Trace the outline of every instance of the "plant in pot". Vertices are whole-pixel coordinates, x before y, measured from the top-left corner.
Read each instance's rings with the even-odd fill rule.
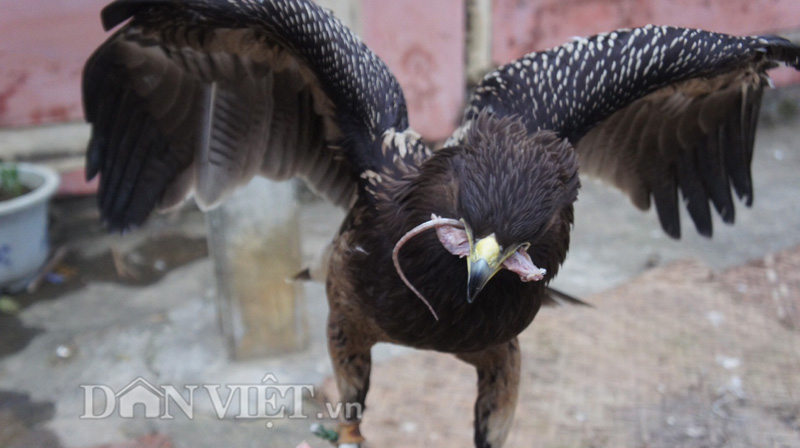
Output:
[[[47,259],[49,250],[47,205],[50,198],[55,192],[59,183],[59,177],[53,170],[39,165],[20,163],[0,163],[0,291],[17,292],[24,289]]]

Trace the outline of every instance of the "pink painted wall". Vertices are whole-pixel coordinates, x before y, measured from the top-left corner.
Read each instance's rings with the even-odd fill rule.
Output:
[[[83,119],[80,103],[80,77],[82,66],[91,52],[106,36],[100,25],[99,11],[109,0],[4,0],[0,17],[0,127],[23,126]],[[493,0],[493,58],[498,63],[506,62],[527,52],[560,44],[573,36],[586,35],[621,27],[655,23],[697,27],[738,34],[800,29],[800,0],[566,0]],[[429,139],[438,140],[447,136],[460,116],[464,92],[464,0],[363,0],[364,39],[390,66],[406,92],[412,126]],[[774,75],[779,84],[800,81],[800,74],[787,70]]]
[[[453,130],[461,116],[465,87],[465,4],[463,0],[407,0],[383,1],[365,0],[364,5],[364,40],[389,67],[403,88],[409,108],[409,118],[412,128],[431,141],[446,139]]]
[[[0,128],[79,120],[83,119],[80,101],[80,81],[82,66],[92,51],[106,36],[100,25],[99,12],[109,0],[5,0],[0,20]],[[428,138],[436,140],[447,136],[459,116],[464,87],[464,5],[462,0],[408,0],[387,2],[366,0],[364,4],[365,41],[387,62],[404,87],[409,105],[412,125]]]
[[[106,4],[107,0],[4,0],[0,17],[0,127],[32,125],[46,123],[83,120],[80,102],[80,79],[82,67],[92,50],[103,40],[105,35],[100,24],[99,11]]]
[[[545,49],[562,44],[575,36],[587,36],[619,28],[641,26],[649,23],[697,28],[740,35],[763,33],[775,33],[781,30],[800,30],[800,1],[796,0],[541,0],[493,0],[493,34],[492,57],[496,63],[504,63],[530,52]],[[800,82],[800,73],[793,70],[783,69],[771,73],[778,84]]]

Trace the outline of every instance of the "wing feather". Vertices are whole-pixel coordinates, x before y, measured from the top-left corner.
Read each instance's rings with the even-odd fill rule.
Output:
[[[132,18],[91,56],[84,70],[83,90],[86,119],[92,124],[92,136],[87,153],[87,177],[101,176],[99,203],[103,217],[113,230],[141,224],[153,208],[169,209],[192,194],[203,208],[213,207],[257,174],[281,180],[297,175],[333,202],[346,207],[356,191],[360,172],[384,162],[380,141],[387,129],[405,130],[407,126],[405,103],[399,85],[380,60],[337,20],[308,0],[287,0],[220,2],[216,1],[118,0],[103,10],[103,22],[107,29]]]
[[[646,210],[650,202],[644,198],[653,195],[663,229],[673,237],[679,237],[680,229],[677,198],[673,193],[673,181],[677,180],[678,188],[699,233],[710,237],[714,230],[701,201],[710,201],[724,222],[732,223],[736,216],[731,194],[731,186],[743,198],[752,198],[752,183],[750,175],[755,120],[751,115],[760,108],[752,103],[757,97],[743,98],[743,92],[760,91],[766,83],[766,77],[746,69],[738,73],[727,73],[703,82],[699,87],[696,79],[666,87],[634,102],[599,123],[580,140],[577,145],[583,172],[601,177],[629,194],[634,204]],[[634,147],[625,140],[602,137],[608,134],[607,128],[618,130],[623,128],[638,136],[640,142]],[[632,121],[627,110],[645,110],[646,103],[647,126],[637,118]],[[614,178],[603,173],[613,169]],[[611,166],[598,166],[597,159]],[[630,159],[637,161],[631,167]],[[676,204],[664,203],[675,200]]]
[[[687,152],[681,152],[676,164],[677,176],[681,194],[685,201],[686,207],[689,214],[692,219],[699,234],[709,237],[713,232],[713,226],[709,203],[709,198],[703,183],[697,164],[691,154]]]
[[[457,144],[476,116],[488,110],[494,116],[515,115],[521,117],[530,133],[551,130],[573,143],[578,152],[582,173],[594,175],[625,191],[637,207],[647,210],[654,201],[662,228],[676,239],[680,234],[679,192],[699,233],[708,236],[712,234],[709,201],[726,223],[732,223],[735,217],[731,189],[749,206],[752,202],[751,160],[761,98],[768,81],[766,71],[781,62],[800,70],[800,47],[780,38],[771,36],[738,37],[690,29],[648,26],[641,28],[621,30],[574,41],[551,50],[529,54],[489,73],[477,87],[465,114],[462,126],[447,143]]]
[[[730,142],[727,142],[721,138],[726,130],[724,122],[721,128],[709,130],[707,145],[703,150],[695,151],[696,158],[699,173],[702,173],[701,181],[717,212],[725,223],[733,223],[735,216],[734,204],[731,193],[729,173],[725,167],[726,153],[734,153],[739,148]]]

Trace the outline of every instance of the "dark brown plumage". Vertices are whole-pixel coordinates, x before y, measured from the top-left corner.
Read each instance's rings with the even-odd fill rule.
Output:
[[[651,26],[580,39],[546,52],[533,53],[489,73],[475,90],[462,124],[443,149],[431,151],[409,127],[402,92],[389,70],[350,31],[326,12],[306,0],[186,0],[118,0],[103,11],[107,29],[132,18],[87,61],[83,87],[85,111],[93,131],[87,154],[87,174],[101,176],[98,204],[110,229],[124,229],[140,224],[155,207],[170,208],[192,194],[204,208],[215,206],[239,185],[256,175],[280,179],[298,175],[334,202],[349,209],[331,252],[327,280],[329,349],[342,401],[363,406],[369,384],[371,346],[383,341],[452,353],[477,368],[479,393],[475,409],[475,446],[500,448],[508,434],[517,397],[520,359],[516,336],[530,324],[542,304],[549,300],[547,286],[566,257],[580,172],[598,175],[629,194],[635,205],[646,209],[653,201],[665,232],[679,236],[679,191],[700,234],[711,235],[710,202],[727,223],[734,221],[731,187],[749,205],[753,199],[749,168],[761,94],[767,82],[766,70],[781,61],[800,69],[800,48],[774,36],[736,37],[694,30]],[[357,419],[344,422],[341,443],[361,441]]]
[[[360,218],[347,226],[347,243],[339,251],[349,253],[346,260],[335,260],[358,273],[368,272],[375,266],[391,265],[389,258],[398,238],[421,222],[427,221],[432,214],[459,218],[473,224],[472,231],[479,238],[495,231],[499,245],[507,247],[518,241],[531,241],[530,252],[539,267],[547,269],[547,280],[555,275],[566,254],[572,217],[572,204],[578,193],[577,162],[574,151],[550,133],[529,136],[517,122],[484,117],[466,139],[463,146],[447,148],[438,151],[423,165],[418,175],[397,186],[396,201],[376,209],[371,204],[357,205],[352,214]],[[499,272],[497,276],[510,281],[489,281],[482,295],[504,297],[503,300],[477,300],[471,304],[465,300],[466,286],[467,274],[464,264],[439,243],[435,231],[413,238],[400,252],[401,265],[406,274],[430,300],[439,317],[433,326],[427,308],[417,306],[417,301],[396,275],[387,275],[382,281],[382,291],[371,294],[358,293],[351,299],[359,302],[359,310],[374,316],[378,327],[394,340],[409,345],[449,352],[470,351],[511,339],[529,324],[539,307],[539,300],[530,300],[543,294],[544,284],[540,282],[519,283],[511,272]],[[356,291],[368,291],[376,288],[373,276],[350,275],[355,281]],[[536,200],[513,203],[520,196],[531,196]],[[529,191],[529,185],[537,185],[536,191]],[[516,176],[527,176],[524,182]],[[508,152],[498,158],[498,152]]]

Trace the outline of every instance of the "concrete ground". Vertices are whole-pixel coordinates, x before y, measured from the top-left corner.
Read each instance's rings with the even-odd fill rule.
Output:
[[[768,351],[759,385],[771,380],[791,388],[797,381],[800,353],[793,311],[800,308],[800,294],[795,283],[776,283],[778,292],[764,300],[782,300],[790,314],[782,320],[752,317],[737,306],[751,295],[740,279],[757,270],[752,260],[778,273],[789,272],[798,257],[773,255],[800,246],[800,119],[782,99],[798,92],[771,91],[759,134],[753,166],[756,199],[752,209],[738,207],[735,227],[716,222],[712,241],[696,236],[690,222],[684,222],[682,241],[672,241],[661,232],[654,213],[639,213],[620,193],[586,179],[578,201],[571,253],[554,286],[595,304],[597,309],[565,308],[544,311],[522,336],[527,375],[511,446],[753,446],[800,447],[800,395],[786,390],[773,413],[787,423],[781,432],[744,412],[727,421],[743,387],[731,375],[718,378],[728,389],[705,396],[699,380],[688,380],[679,374],[650,374],[659,364],[705,372],[704,358],[725,373],[735,372],[747,353]],[[331,395],[330,370],[324,339],[326,304],[321,284],[305,284],[305,305],[309,320],[310,343],[307,351],[287,356],[243,362],[230,361],[218,326],[211,261],[206,257],[204,216],[191,208],[176,215],[156,217],[141,231],[122,237],[102,234],[91,200],[71,199],[55,203],[54,242],[73,249],[56,271],[68,281],[60,285],[45,284],[36,294],[11,296],[23,309],[0,321],[0,447],[295,447],[305,438],[315,447],[327,446],[310,434],[308,426],[333,414],[318,398]],[[373,392],[364,424],[379,446],[433,446],[466,446],[469,442],[474,374],[444,354],[423,354],[384,344],[376,349]],[[146,418],[141,405],[132,419],[115,412],[104,418],[85,419],[80,416],[103,414],[105,390],[119,391],[139,378],[159,387],[197,386],[191,420],[173,403],[167,418]],[[309,260],[333,236],[343,214],[327,204],[312,201],[301,206],[304,259]],[[269,385],[283,388],[285,398],[301,388],[313,389],[316,397],[304,399],[295,409],[306,418],[239,418]],[[137,279],[118,279],[109,249],[113,248],[138,270]],[[688,418],[714,405],[726,425],[748,430],[718,430],[709,417],[701,422]],[[728,326],[708,344],[699,339],[708,331],[698,322],[742,322]],[[253,393],[249,400],[234,396],[223,419],[216,415],[236,387]],[[634,405],[646,402],[667,417],[644,418]],[[614,342],[600,343],[600,335],[626,335]],[[84,392],[91,386],[94,394],[88,410]],[[524,403],[535,403],[542,409],[532,410]],[[742,335],[739,327],[757,328]],[[608,399],[616,406],[598,407]],[[733,397],[720,405],[722,395]]]

